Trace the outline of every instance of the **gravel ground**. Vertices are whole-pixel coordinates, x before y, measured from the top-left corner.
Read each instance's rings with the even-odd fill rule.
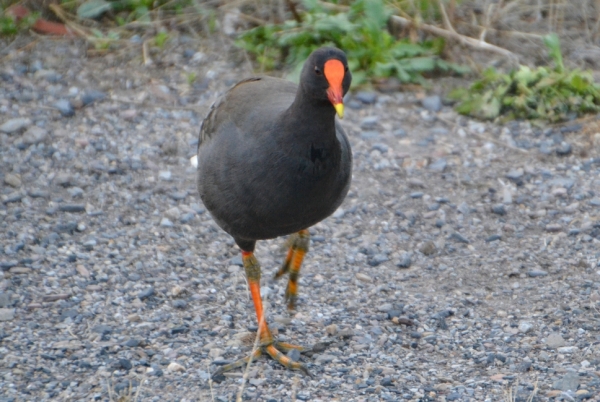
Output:
[[[308,346],[310,352],[300,358],[315,375],[311,380],[263,358],[251,365],[244,400],[279,401],[495,401],[600,400],[600,136],[596,120],[547,129],[532,128],[527,122],[496,126],[459,117],[436,96],[422,97],[417,94],[357,92],[347,100],[347,117],[342,121],[351,139],[355,160],[353,185],[344,205],[331,217],[311,229],[311,249],[302,271],[298,311],[289,315],[282,300],[286,283],[270,281],[282,258],[281,239],[259,242],[256,253],[263,266],[263,290],[270,326],[280,339]],[[137,392],[141,401],[228,401],[234,399],[241,385],[241,372],[230,373],[223,382],[208,384],[209,373],[219,364],[248,354],[256,321],[234,240],[216,226],[197,197],[189,156],[193,156],[202,119],[215,97],[248,71],[228,63],[225,53],[199,47],[181,37],[163,54],[150,54],[155,64],[143,68],[139,47],[100,58],[85,58],[85,43],[40,40],[25,50],[2,54],[0,75],[0,401],[108,401],[115,392]],[[11,50],[27,44],[33,38],[24,37]]]

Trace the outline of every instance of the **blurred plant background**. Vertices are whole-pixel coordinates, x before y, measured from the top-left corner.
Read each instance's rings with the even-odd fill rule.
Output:
[[[219,36],[223,43],[242,52],[243,60],[250,61],[257,72],[283,75],[296,80],[301,65],[311,51],[325,45],[340,47],[346,51],[354,77],[353,87],[370,86],[389,91],[406,89],[415,84],[434,89],[431,79],[451,76],[477,80],[472,85],[452,92],[450,98],[457,103],[458,111],[483,119],[522,118],[553,122],[567,120],[582,113],[597,112],[600,106],[595,74],[591,70],[600,70],[600,1],[596,0],[424,0],[343,0],[331,1],[309,0],[49,0],[3,0],[0,7],[0,40],[6,43],[20,33],[32,30],[40,33],[59,34],[64,31],[85,38],[90,44],[90,53],[101,54],[116,51],[124,46],[140,46],[145,59],[148,52],[167,49],[170,40],[184,34],[198,39]]]

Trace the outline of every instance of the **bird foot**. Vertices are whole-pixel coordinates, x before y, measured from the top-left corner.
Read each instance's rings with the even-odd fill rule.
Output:
[[[269,356],[276,361],[288,369],[301,371],[306,376],[312,377],[312,375],[306,367],[306,366],[298,362],[294,361],[281,352],[287,353],[291,350],[297,350],[301,352],[305,349],[299,346],[283,342],[279,342],[271,339],[267,344],[262,344],[248,356],[229,364],[223,366],[214,372],[211,377],[214,380],[218,380],[224,373],[247,365],[250,360],[255,360],[264,354]]]

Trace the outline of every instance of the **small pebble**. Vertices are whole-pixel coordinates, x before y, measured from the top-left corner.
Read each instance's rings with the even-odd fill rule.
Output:
[[[504,205],[505,204],[496,204],[492,206],[492,212],[498,215],[503,216],[506,214],[506,209]]]
[[[535,270],[535,269],[527,272],[527,275],[530,277],[543,277],[548,275],[548,272],[543,270]]]
[[[359,91],[354,95],[354,98],[365,104],[371,104],[375,103],[377,99],[377,95],[375,92]]]
[[[159,179],[166,181],[170,181],[172,177],[172,175],[170,171],[160,171],[158,175]]]
[[[412,259],[410,253],[404,252],[399,259],[395,264],[398,268],[408,268],[410,267],[412,263]],[[432,252],[435,252],[435,248],[434,251]]]
[[[435,161],[431,164],[430,164],[428,168],[433,171],[436,172],[444,172],[447,166],[447,162],[445,158],[440,158]]]
[[[146,289],[139,292],[137,296],[138,298],[142,300],[151,296],[155,294],[155,292],[154,287],[150,287]]]
[[[431,241],[429,241],[422,245],[420,249],[419,250],[421,253],[427,256],[434,254],[436,252],[436,248],[435,244]]]
[[[555,349],[564,346],[566,342],[565,341],[561,334],[556,332],[553,332],[547,337],[546,342],[547,346],[553,349]]]
[[[32,121],[28,118],[15,118],[7,121],[0,125],[0,131],[5,132],[3,133],[11,134],[20,130],[30,125]]]
[[[69,101],[65,99],[61,99],[61,100],[56,101],[53,106],[57,109],[58,109],[62,116],[66,117],[70,117],[74,116],[75,112],[75,111],[72,105]]]
[[[4,182],[12,187],[17,188],[21,186],[22,184],[21,179],[16,175],[9,173],[5,175]]]
[[[468,244],[471,242],[461,234],[457,232],[453,232],[447,239],[454,240],[460,243]]]
[[[442,104],[441,97],[437,95],[432,95],[434,96],[428,96],[424,98],[421,102],[421,105],[427,110],[433,112],[439,112],[442,108]]]

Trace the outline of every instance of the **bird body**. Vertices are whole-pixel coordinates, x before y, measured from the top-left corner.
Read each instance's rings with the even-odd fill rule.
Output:
[[[319,116],[319,112],[303,109],[291,109],[298,87],[289,81],[264,77],[244,81],[236,85],[211,112],[210,134],[203,137],[198,149],[198,188],[203,201],[217,223],[238,241],[269,239],[293,233],[316,224],[331,214],[342,202],[349,188],[352,162],[350,146],[341,125],[335,121],[334,116]]]
[[[260,296],[260,266],[253,254],[256,241],[292,234],[290,249],[276,277],[290,273],[286,296],[289,308],[294,308],[297,297],[297,284],[300,267],[309,244],[309,227],[324,219],[337,209],[347,194],[351,180],[352,156],[349,142],[342,127],[335,119],[336,112],[341,118],[343,111],[342,99],[350,85],[351,77],[344,52],[333,48],[321,48],[312,53],[303,68],[299,85],[280,79],[265,77],[252,77],[239,82],[213,105],[201,128],[197,156],[197,180],[200,197],[218,225],[232,236],[242,251],[242,259],[257,315],[262,352],[266,353],[287,367],[308,372],[304,366],[285,357],[280,351],[303,348],[275,341],[266,324]],[[217,374],[241,366],[247,358],[217,370]]]

